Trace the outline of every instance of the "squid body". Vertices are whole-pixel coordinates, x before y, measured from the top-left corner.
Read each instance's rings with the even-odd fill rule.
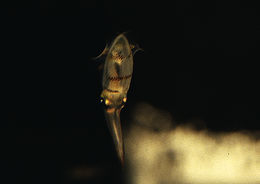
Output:
[[[106,55],[104,64],[103,73],[102,85],[103,89],[101,95],[101,101],[105,106],[104,110],[107,123],[113,138],[117,153],[120,160],[123,165],[124,161],[124,145],[121,126],[120,117],[120,112],[127,100],[127,93],[129,89],[133,71],[133,56],[134,52],[132,52],[135,47],[129,44],[127,39],[124,34],[120,34],[115,38],[110,46],[105,48],[101,55]]]

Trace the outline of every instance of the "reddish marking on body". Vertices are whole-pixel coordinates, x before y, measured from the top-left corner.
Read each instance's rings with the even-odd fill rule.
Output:
[[[114,81],[118,81],[127,79],[131,77],[133,75],[132,74],[125,76],[123,76],[119,77],[121,76],[112,77],[108,77],[109,80]]]
[[[106,90],[113,93],[118,93],[120,92],[116,90],[112,90],[107,88],[104,90]]]

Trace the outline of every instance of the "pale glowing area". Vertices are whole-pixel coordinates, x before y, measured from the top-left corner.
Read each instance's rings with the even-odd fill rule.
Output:
[[[169,114],[158,110],[147,104],[140,104],[135,110],[132,125],[125,138],[126,144],[126,157],[130,170],[128,183],[131,184],[218,184],[260,184],[260,141],[241,133],[216,134],[208,131],[196,131],[184,126],[175,128],[172,127],[171,118]]]

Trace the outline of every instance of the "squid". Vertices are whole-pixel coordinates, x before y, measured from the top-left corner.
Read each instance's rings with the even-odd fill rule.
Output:
[[[131,45],[124,34],[119,34],[113,41],[110,46],[106,46],[106,47],[99,57],[102,55],[106,56],[103,68],[102,87],[103,88],[100,97],[101,97],[101,101],[104,105],[104,112],[107,124],[112,135],[118,157],[123,166],[124,160],[124,144],[121,125],[120,118],[120,114],[121,110],[124,106],[127,100],[127,93],[129,89],[133,72],[133,56],[137,50],[142,50],[136,45]]]

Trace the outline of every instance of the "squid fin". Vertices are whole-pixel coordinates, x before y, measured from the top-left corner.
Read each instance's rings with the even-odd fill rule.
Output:
[[[141,51],[145,51],[141,48],[140,48],[138,44],[130,44],[130,48],[132,51],[132,55],[134,56],[136,52]]]
[[[102,57],[106,55],[107,55],[107,54],[109,50],[108,44],[107,43],[104,49],[101,54],[96,57],[92,58],[94,60],[100,59]]]

